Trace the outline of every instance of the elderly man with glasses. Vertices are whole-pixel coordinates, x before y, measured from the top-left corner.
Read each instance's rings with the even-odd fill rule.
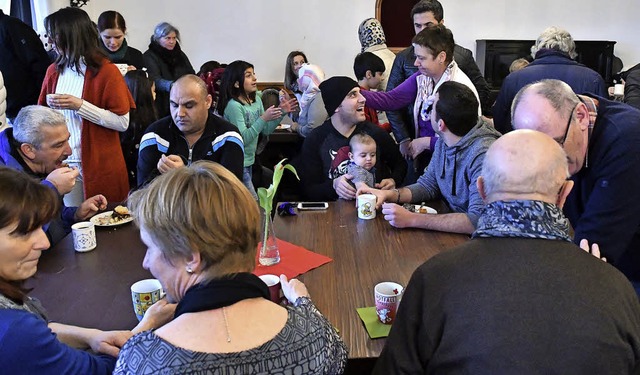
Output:
[[[568,85],[558,80],[545,80],[525,86],[516,96],[512,106],[512,122],[516,129],[531,129],[540,131],[550,136],[564,148],[575,187],[567,200],[564,210],[575,231],[574,241],[578,242],[584,238],[599,245],[602,252],[609,262],[626,275],[640,294],[640,111],[623,103],[615,102],[593,95],[576,95]]]

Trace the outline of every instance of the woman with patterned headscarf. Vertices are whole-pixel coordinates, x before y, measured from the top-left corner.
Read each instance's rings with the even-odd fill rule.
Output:
[[[383,60],[385,65],[385,71],[383,75],[384,78],[381,82],[379,89],[382,90],[386,90],[388,74],[391,72],[394,60],[396,55],[390,50],[388,48],[386,44],[386,38],[382,26],[378,20],[374,18],[368,18],[359,25],[358,31],[361,48],[361,52],[372,52]]]

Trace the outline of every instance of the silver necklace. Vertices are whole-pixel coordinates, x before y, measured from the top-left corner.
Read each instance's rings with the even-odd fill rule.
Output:
[[[227,343],[231,343],[231,339],[229,329],[226,312],[226,307],[223,307],[222,309],[225,325],[227,336]]]

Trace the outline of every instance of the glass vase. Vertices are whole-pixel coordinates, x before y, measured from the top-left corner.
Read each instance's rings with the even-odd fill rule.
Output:
[[[280,262],[280,256],[273,225],[272,219],[270,214],[261,209],[262,233],[261,231],[262,239],[259,245],[259,264],[266,266],[274,265]]]

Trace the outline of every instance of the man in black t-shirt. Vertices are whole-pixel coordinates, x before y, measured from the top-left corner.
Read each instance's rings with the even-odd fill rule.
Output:
[[[347,169],[350,137],[355,134],[364,132],[370,135],[377,143],[376,187],[380,189],[393,189],[402,182],[407,170],[407,166],[392,138],[388,134],[372,123],[366,121],[364,112],[365,100],[356,81],[347,77],[337,76],[320,83],[320,88],[325,107],[330,117],[327,121],[313,131],[305,140],[300,158],[295,164],[300,174],[303,193],[306,199],[315,201],[336,200],[337,198],[354,199],[356,190],[348,181],[353,177],[345,173]]]

